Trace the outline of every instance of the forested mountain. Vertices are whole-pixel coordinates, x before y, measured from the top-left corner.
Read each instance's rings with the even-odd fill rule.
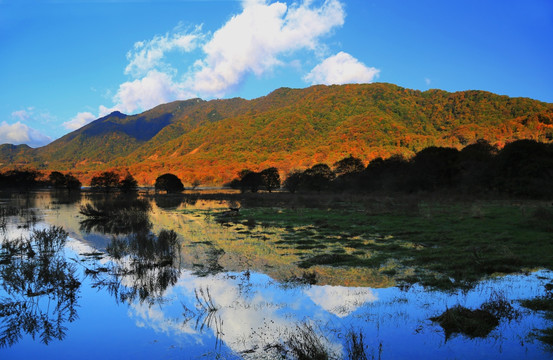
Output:
[[[70,170],[86,183],[97,172],[109,169],[128,170],[143,184],[151,184],[160,173],[170,172],[179,176],[186,183],[198,178],[203,184],[220,184],[235,177],[237,172],[245,167],[254,170],[275,166],[284,174],[292,169],[303,169],[319,162],[332,163],[350,154],[367,162],[375,158],[400,154],[407,157],[428,146],[446,146],[460,148],[482,138],[499,147],[518,139],[532,139],[547,142],[553,140],[553,105],[526,98],[512,98],[481,91],[465,91],[453,93],[439,90],[417,91],[383,83],[361,85],[315,86],[303,89],[281,88],[263,97],[251,100],[235,99],[205,101],[194,99],[161,105],[141,114],[129,116],[116,112],[95,121],[41,148],[34,149],[24,146],[0,145],[0,162],[2,167],[27,166],[43,170]]]

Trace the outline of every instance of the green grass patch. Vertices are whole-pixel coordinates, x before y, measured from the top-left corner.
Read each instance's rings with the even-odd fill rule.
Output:
[[[536,226],[541,220],[549,218],[553,210],[550,205],[529,202],[516,204],[505,202],[452,203],[424,202],[404,208],[398,200],[398,205],[381,208],[377,211],[369,205],[355,204],[338,208],[242,208],[239,216],[232,220],[236,225],[245,223],[259,225],[256,231],[279,232],[281,239],[278,243],[281,247],[299,250],[302,258],[298,264],[302,269],[317,265],[379,268],[387,260],[394,260],[405,269],[413,269],[409,279],[399,279],[440,288],[467,287],[487,276],[497,273],[512,273],[534,268],[553,268],[553,244],[550,240],[552,235],[549,226]],[[406,272],[396,270],[397,278]]]

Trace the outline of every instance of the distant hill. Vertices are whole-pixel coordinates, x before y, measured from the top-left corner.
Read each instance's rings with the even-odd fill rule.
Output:
[[[482,91],[466,91],[451,93],[440,90],[417,91],[383,83],[361,85],[315,86],[303,89],[280,88],[264,97],[251,100],[235,99],[205,101],[200,99],[173,102],[158,106],[141,114],[129,116],[116,112],[95,121],[41,148],[33,149],[27,146],[0,145],[0,162],[4,168],[24,165],[43,170],[73,171],[84,183],[99,171],[110,169],[129,171],[143,184],[151,184],[160,173],[172,172],[188,183],[197,178],[204,184],[220,184],[235,177],[237,172],[245,167],[256,171],[274,165],[284,174],[294,168],[302,169],[319,162],[332,163],[350,154],[368,162],[375,158],[400,154],[407,157],[424,148],[433,145],[460,148],[481,138],[500,146],[518,139],[533,139],[549,143],[553,138],[553,105],[526,98],[513,98]]]
[[[22,145],[2,144],[0,147],[0,168],[11,165],[18,162],[21,159],[31,159],[33,155],[33,149],[27,145],[23,144]]]

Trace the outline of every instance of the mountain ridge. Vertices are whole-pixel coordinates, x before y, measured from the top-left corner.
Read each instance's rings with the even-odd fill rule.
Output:
[[[301,89],[279,88],[264,96],[250,100],[238,98],[212,100],[192,99],[162,104],[140,114],[130,115],[115,112],[94,121],[41,148],[17,148],[0,146],[0,161],[4,167],[25,165],[44,170],[74,171],[84,182],[100,170],[113,169],[132,172],[142,184],[151,184],[157,175],[166,172],[175,173],[186,182],[198,180],[205,184],[220,184],[231,179],[243,168],[259,169],[275,165],[283,174],[294,168],[304,168],[319,162],[332,163],[350,154],[367,162],[377,157],[386,157],[396,154],[408,157],[427,146],[449,146],[459,148],[482,138],[501,147],[507,142],[527,138],[548,142],[553,139],[553,105],[528,98],[515,98],[478,90],[452,92],[436,89],[421,91],[384,83],[317,86]]]

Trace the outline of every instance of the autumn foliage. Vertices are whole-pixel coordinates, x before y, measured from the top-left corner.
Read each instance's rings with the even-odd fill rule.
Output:
[[[418,91],[382,83],[334,86],[315,86],[303,89],[281,88],[263,97],[251,100],[235,99],[205,101],[193,99],[165,104],[140,114],[128,116],[120,113],[113,113],[65,136],[42,148],[34,149],[24,146],[0,145],[0,167],[7,169],[24,166],[44,171],[72,172],[83,184],[90,184],[91,179],[105,171],[124,169],[134,175],[139,184],[152,186],[159,174],[173,173],[189,186],[196,180],[205,185],[220,185],[231,180],[244,168],[257,172],[273,167],[278,169],[281,177],[296,169],[308,169],[319,163],[332,164],[351,155],[366,164],[378,158],[387,159],[394,157],[410,159],[423,149],[431,147],[461,149],[482,139],[499,149],[517,140],[526,139],[547,143],[553,141],[553,105],[526,98],[512,98],[481,91],[465,91],[453,93],[439,90]]]

